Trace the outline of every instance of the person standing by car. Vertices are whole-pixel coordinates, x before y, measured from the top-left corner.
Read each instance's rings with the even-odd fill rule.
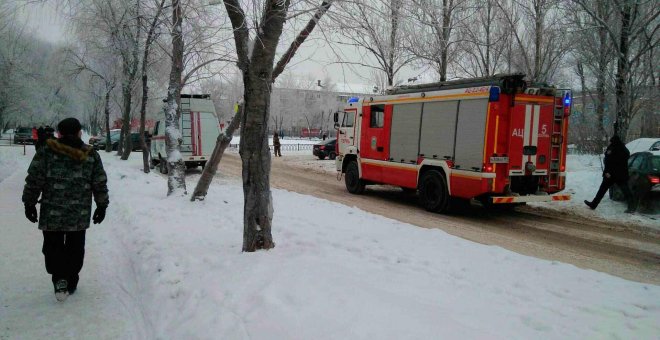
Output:
[[[51,275],[57,301],[62,301],[75,292],[79,279],[79,273],[83,266],[86,229],[90,227],[90,217],[96,225],[103,221],[109,201],[106,174],[99,154],[80,139],[82,134],[80,122],[74,118],[66,118],[57,125],[61,138],[57,139],[47,139],[44,147],[39,149],[30,164],[22,197],[27,219],[33,223],[37,222],[44,238],[42,252],[45,258],[46,271]],[[92,196],[96,203],[96,210],[91,215]],[[41,204],[39,217],[36,208],[37,202]]]
[[[628,204],[627,213],[631,213],[635,211],[632,194],[628,186],[629,173],[628,172],[628,159],[630,155],[628,150],[621,140],[619,136],[615,135],[610,139],[610,144],[605,151],[604,164],[603,179],[599,189],[595,197],[591,202],[586,200],[583,202],[592,209],[596,209],[605,194],[612,185],[616,184],[622,191]]]
[[[278,134],[277,132],[274,132],[273,137],[273,141],[274,151],[275,157],[281,157],[281,146]]]

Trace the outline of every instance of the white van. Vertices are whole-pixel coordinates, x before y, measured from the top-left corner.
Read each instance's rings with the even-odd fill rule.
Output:
[[[181,147],[182,156],[187,168],[193,168],[199,166],[204,167],[212,152],[215,146],[216,140],[220,132],[219,123],[216,114],[214,105],[208,94],[181,94],[181,117],[179,122],[183,139]],[[165,119],[156,120],[152,133],[151,144],[151,160],[152,166],[161,165],[160,168],[161,173],[167,173],[167,167],[164,161],[167,157],[165,141]]]

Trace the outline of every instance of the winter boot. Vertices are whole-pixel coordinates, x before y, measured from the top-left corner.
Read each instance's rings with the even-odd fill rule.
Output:
[[[593,210],[596,209],[596,206],[591,202],[587,200],[584,200],[584,202],[589,208]]]
[[[66,280],[62,279],[61,279],[56,282],[55,287],[55,296],[57,300],[61,302],[66,300],[69,294],[67,287],[68,285]]]

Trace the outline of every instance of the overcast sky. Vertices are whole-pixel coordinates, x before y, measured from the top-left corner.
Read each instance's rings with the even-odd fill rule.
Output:
[[[322,41],[308,39],[286,69],[295,77],[306,78],[310,75],[316,79],[324,79],[327,75],[336,83],[354,84],[352,91],[360,91],[365,88],[371,88],[375,85],[372,79],[372,70],[365,67],[352,68],[345,65],[337,64],[336,54]],[[46,1],[41,4],[24,5],[18,12],[19,20],[26,22],[31,31],[38,37],[44,40],[56,43],[65,43],[69,38],[65,20],[53,1]],[[420,75],[421,69],[404,68],[400,74],[400,79],[406,79]],[[426,74],[419,79],[427,83],[433,79],[422,79],[433,77]],[[356,54],[356,52],[344,50],[344,54]]]

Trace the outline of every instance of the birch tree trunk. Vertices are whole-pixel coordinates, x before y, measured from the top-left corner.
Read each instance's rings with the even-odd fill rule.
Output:
[[[186,195],[185,172],[185,165],[180,150],[180,145],[182,141],[182,136],[179,123],[180,113],[180,100],[182,80],[183,62],[184,45],[182,33],[182,12],[181,5],[179,0],[172,0],[173,24],[171,36],[172,38],[172,62],[166,103],[164,108],[165,114],[166,141],[168,176],[168,196],[175,194]]]
[[[226,149],[229,145],[232,139],[234,131],[238,128],[241,118],[243,105],[240,105],[239,109],[229,125],[225,130],[225,131],[218,136],[213,152],[204,169],[191,197],[191,201],[199,200],[203,200],[208,193],[208,189],[213,178],[217,172],[218,166]]]

